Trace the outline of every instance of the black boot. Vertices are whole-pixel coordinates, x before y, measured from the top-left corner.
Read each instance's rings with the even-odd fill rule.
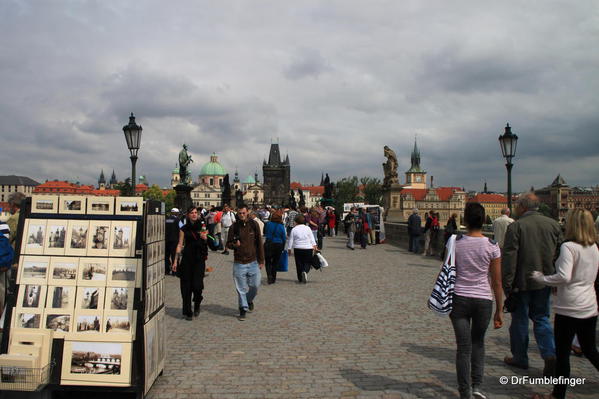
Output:
[[[198,317],[200,313],[200,304],[201,303],[197,302],[195,303],[194,304],[194,314],[193,312],[194,317]]]

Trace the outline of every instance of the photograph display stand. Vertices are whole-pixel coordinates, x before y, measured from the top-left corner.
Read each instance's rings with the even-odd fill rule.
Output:
[[[165,357],[164,266],[165,204],[155,201],[145,201],[140,197],[102,197],[34,195],[24,201],[20,214],[15,261],[19,268],[13,270],[7,292],[7,303],[4,319],[4,331],[0,348],[0,382],[3,390],[93,391],[131,393],[132,397],[143,398],[163,370]],[[23,352],[23,336],[37,348]],[[27,364],[35,365],[36,369],[26,368]]]

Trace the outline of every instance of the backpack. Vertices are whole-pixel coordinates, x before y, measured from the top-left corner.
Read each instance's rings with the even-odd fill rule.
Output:
[[[440,230],[440,226],[439,224],[438,217],[437,219],[436,217],[432,219],[431,227],[432,231],[437,232]]]
[[[4,235],[0,234],[0,271],[4,271],[12,266],[15,254],[13,249],[8,239]]]

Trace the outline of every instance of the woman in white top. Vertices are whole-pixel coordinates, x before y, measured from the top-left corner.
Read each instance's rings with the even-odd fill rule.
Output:
[[[312,256],[317,249],[317,245],[311,229],[305,223],[305,218],[303,214],[298,214],[295,219],[296,225],[290,232],[286,247],[290,256],[293,248],[297,273],[298,281],[305,284],[307,283],[307,275],[311,267]]]
[[[561,245],[559,258],[556,262],[556,274],[546,276],[539,272],[533,272],[531,278],[538,282],[557,287],[557,295],[554,306],[556,312],[554,330],[556,349],[556,376],[570,377],[570,365],[569,361],[570,347],[573,337],[577,335],[583,353],[595,367],[599,371],[599,353],[596,348],[595,335],[598,312],[598,305],[594,285],[599,267],[599,251],[595,242],[596,234],[592,216],[589,211],[577,207],[567,216],[565,237],[567,241]],[[532,397],[539,399],[565,398],[567,385],[555,385],[551,395],[542,395],[538,394]]]

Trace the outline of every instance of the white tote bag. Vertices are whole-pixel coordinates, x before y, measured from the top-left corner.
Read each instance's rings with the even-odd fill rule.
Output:
[[[322,255],[321,253],[318,253],[316,254],[320,262],[321,269],[329,266],[328,262],[326,260]]]
[[[428,307],[436,313],[440,315],[448,315],[452,310],[452,302],[456,277],[455,256],[455,249],[456,235],[454,234],[449,239],[447,245],[447,255],[438,276],[428,301]]]

